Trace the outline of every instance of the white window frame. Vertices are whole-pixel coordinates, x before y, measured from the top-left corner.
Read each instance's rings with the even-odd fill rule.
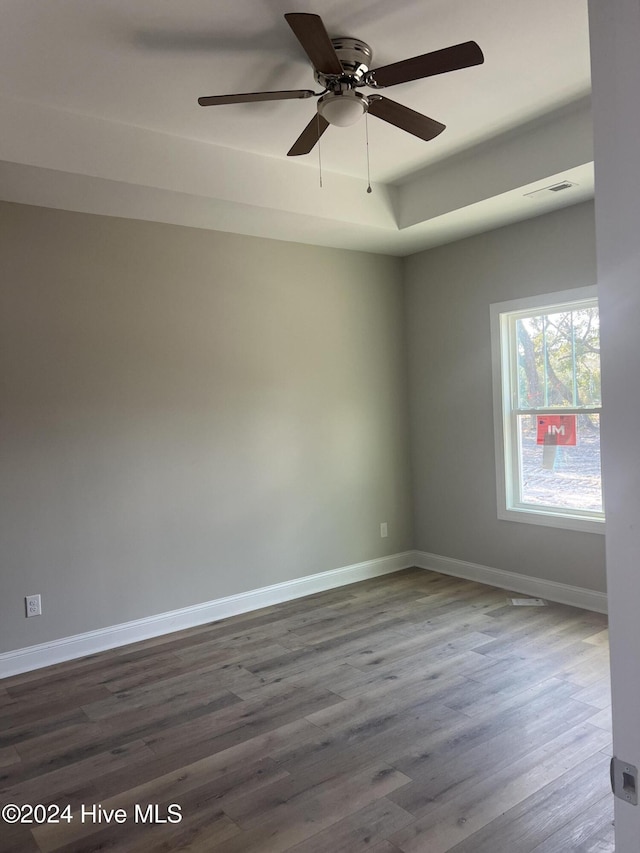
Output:
[[[512,343],[511,338],[512,318],[520,312],[525,316],[533,311],[550,312],[572,307],[581,302],[593,302],[597,297],[597,287],[591,286],[491,304],[490,308],[492,352],[494,420],[498,515],[499,519],[595,533],[605,534],[605,517],[603,513],[548,507],[535,508],[530,505],[519,505],[515,497],[518,481],[519,464],[516,423],[518,410],[514,404],[516,389],[513,373]],[[549,414],[568,414],[576,409],[547,410]],[[602,408],[579,409],[585,413],[601,413]]]

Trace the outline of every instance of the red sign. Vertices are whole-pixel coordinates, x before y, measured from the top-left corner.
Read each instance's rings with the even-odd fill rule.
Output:
[[[537,445],[565,446],[576,446],[577,430],[576,415],[546,415],[537,417]]]

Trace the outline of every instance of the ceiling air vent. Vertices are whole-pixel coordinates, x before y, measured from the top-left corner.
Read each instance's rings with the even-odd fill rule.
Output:
[[[569,189],[578,185],[574,183],[566,180],[525,194],[526,197],[535,198],[551,193],[558,193]]]

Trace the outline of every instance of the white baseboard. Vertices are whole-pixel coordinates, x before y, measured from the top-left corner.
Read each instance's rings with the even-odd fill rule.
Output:
[[[413,566],[597,612],[607,613],[607,594],[420,551],[409,551],[324,572],[160,614],[0,654],[0,678],[18,674],[229,617],[367,579],[392,573]]]
[[[414,551],[414,563],[417,567],[517,592],[584,609],[603,613],[607,613],[607,597],[604,593],[508,571],[492,568],[477,564],[420,551]]]
[[[0,678],[29,671],[192,627],[367,579],[391,573],[414,566],[414,552],[410,551],[339,568],[160,614],[0,654]]]

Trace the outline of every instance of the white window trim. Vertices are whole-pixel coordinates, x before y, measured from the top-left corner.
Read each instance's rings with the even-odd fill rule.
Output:
[[[497,514],[499,519],[573,530],[605,534],[605,522],[603,518],[584,517],[579,511],[569,511],[543,507],[539,509],[513,507],[510,494],[513,477],[507,475],[514,463],[512,454],[508,454],[505,439],[505,422],[511,414],[507,401],[511,398],[511,384],[510,367],[509,342],[503,332],[502,315],[519,311],[552,309],[563,304],[597,298],[597,287],[590,286],[496,303],[490,306],[492,355],[494,426],[497,494]]]

